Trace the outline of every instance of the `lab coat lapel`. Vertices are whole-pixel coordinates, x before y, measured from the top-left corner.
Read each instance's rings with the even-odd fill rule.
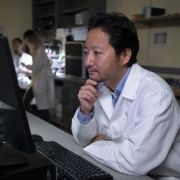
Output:
[[[99,94],[100,93],[99,97],[99,101],[102,106],[102,107],[104,110],[104,111],[107,115],[110,120],[111,117],[113,112],[114,106],[113,108],[112,98],[110,90],[108,90],[104,85],[103,88],[102,86],[100,90]]]
[[[121,105],[123,98],[126,98],[132,101],[135,100],[138,88],[140,82],[141,74],[141,69],[142,69],[138,64],[134,64],[132,67],[131,71],[126,82],[118,100],[116,104],[115,108],[113,107],[112,98],[111,92],[104,86],[103,85],[100,89],[99,101],[101,104],[103,108],[109,119],[111,119],[112,115],[114,115],[116,112],[121,106]]]
[[[132,101],[135,100],[139,84],[141,76],[141,68],[138,64],[134,64],[132,67],[131,71],[125,84],[123,89],[117,102],[115,107],[113,115],[120,107],[121,107],[121,105],[123,98],[126,98]]]

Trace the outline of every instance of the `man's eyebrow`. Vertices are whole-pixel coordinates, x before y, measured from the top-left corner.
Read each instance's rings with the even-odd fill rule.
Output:
[[[103,49],[103,47],[101,46],[91,46],[92,49]],[[90,49],[86,46],[84,46],[84,49]]]

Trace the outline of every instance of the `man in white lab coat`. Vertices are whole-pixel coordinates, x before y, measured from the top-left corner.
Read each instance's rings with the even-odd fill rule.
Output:
[[[74,138],[79,145],[85,146],[84,151],[96,160],[105,165],[122,173],[133,175],[140,175],[151,174],[155,176],[172,177],[175,179],[180,179],[180,109],[176,101],[174,94],[168,84],[160,77],[154,73],[146,70],[137,64],[136,56],[139,49],[139,42],[136,30],[132,22],[122,14],[113,13],[109,14],[99,14],[89,21],[85,47],[85,64],[89,73],[89,78],[84,86],[81,87],[78,96],[81,105],[77,110],[72,120],[72,131]]]
[[[24,52],[23,51],[23,43],[21,39],[20,38],[16,38],[12,40],[12,45],[13,51],[12,56],[15,69],[17,75],[18,83],[21,89],[25,89],[24,90],[30,85],[31,81],[29,78],[28,74],[24,73],[24,70],[27,69],[20,64],[23,63],[27,65],[31,65],[32,63],[32,56]]]

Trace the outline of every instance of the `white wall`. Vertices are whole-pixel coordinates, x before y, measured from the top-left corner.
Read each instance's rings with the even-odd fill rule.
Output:
[[[11,43],[12,39],[16,38],[14,37],[19,37],[23,39],[23,35],[26,30],[31,29],[32,29],[32,7],[31,0],[0,0],[0,26],[3,27],[3,35],[8,37],[9,42]]]
[[[140,48],[138,56],[138,63],[141,65],[156,66],[161,67],[165,67],[180,68],[180,44],[179,46],[180,38],[179,34],[180,30],[180,23],[179,21],[179,26],[166,27],[156,28],[150,28],[149,30],[148,26],[144,26],[139,28],[136,26],[138,30],[138,34],[140,42]],[[180,13],[179,6],[180,8],[180,1],[176,0],[107,0],[107,12],[110,12],[115,11],[123,13],[130,19],[132,19],[132,15],[134,14],[138,14],[142,13],[142,8],[145,6],[153,5],[151,6],[154,7],[165,8],[166,12],[166,14],[169,14]],[[158,31],[160,30],[166,30],[168,33],[168,42],[166,46],[154,46],[152,42],[153,34],[154,31]],[[163,75],[161,76],[168,76],[173,77],[180,78],[180,75],[161,74]]]

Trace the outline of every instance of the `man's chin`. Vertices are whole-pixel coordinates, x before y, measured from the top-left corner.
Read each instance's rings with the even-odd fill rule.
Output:
[[[91,76],[89,76],[89,79],[93,80],[97,82],[102,82],[103,80],[97,77]]]

